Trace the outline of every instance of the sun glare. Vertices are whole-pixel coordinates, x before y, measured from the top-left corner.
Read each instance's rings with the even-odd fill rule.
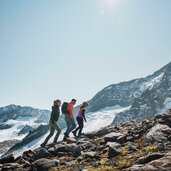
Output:
[[[101,0],[101,8],[103,8],[108,11],[112,11],[117,8],[120,4],[122,0]]]

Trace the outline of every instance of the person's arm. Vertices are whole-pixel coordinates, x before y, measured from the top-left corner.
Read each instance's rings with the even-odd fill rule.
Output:
[[[85,109],[82,110],[82,115],[84,119],[85,122],[87,122],[86,118],[85,117]]]

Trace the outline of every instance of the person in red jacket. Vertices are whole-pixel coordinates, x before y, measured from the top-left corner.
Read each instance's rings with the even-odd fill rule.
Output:
[[[76,127],[76,125],[74,117],[74,112],[73,114],[74,108],[75,103],[76,105],[76,100],[74,99],[72,99],[70,103],[69,103],[67,108],[68,112],[68,114],[65,114],[65,119],[67,126],[66,133],[65,131],[63,140],[65,141],[69,136],[70,132],[72,132]]]

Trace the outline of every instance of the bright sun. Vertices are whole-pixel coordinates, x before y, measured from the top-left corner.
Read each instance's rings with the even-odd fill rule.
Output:
[[[101,0],[101,7],[102,5],[104,9],[109,10],[113,10],[119,6],[122,0]]]

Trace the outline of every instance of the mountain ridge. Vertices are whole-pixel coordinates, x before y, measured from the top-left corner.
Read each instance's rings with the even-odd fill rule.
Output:
[[[168,106],[166,109],[164,105],[162,105],[166,102],[164,100],[168,101],[167,97],[168,98],[171,98],[171,89],[170,91],[169,87],[171,84],[171,79],[169,79],[171,75],[171,62],[168,63],[168,64],[164,66],[160,69],[156,71],[152,74],[143,78],[139,78],[128,81],[121,82],[117,84],[112,84],[104,88],[97,93],[89,102],[89,107],[88,111],[90,112],[94,112],[103,108],[112,106],[119,105],[122,107],[126,107],[130,106],[135,109],[138,105],[138,101],[143,97],[145,101],[145,95],[146,97],[146,101],[148,98],[148,103],[151,103],[151,110],[147,111],[149,112],[149,116],[145,116],[148,118],[160,113],[167,109],[171,106]],[[135,113],[137,113],[137,111],[131,112],[133,113],[126,114],[124,113],[118,114],[113,122],[115,124],[132,120],[132,119],[136,119],[136,117]],[[161,106],[158,106],[153,108],[153,106],[155,106],[154,102],[152,103],[154,97],[154,89],[157,93],[157,89],[160,85],[162,85],[161,89],[163,88],[162,92],[159,96],[160,96],[166,99],[161,100],[161,98],[159,98],[160,103],[161,101]],[[142,108],[140,112],[136,115],[139,117],[138,119],[141,119],[142,113],[145,113]],[[166,97],[164,94],[164,91],[168,93]],[[127,117],[130,115],[135,115],[134,117]],[[153,92],[150,97],[149,91]],[[146,119],[143,116],[142,119]],[[166,85],[169,84],[169,86]],[[141,117],[140,115],[141,112]]]

